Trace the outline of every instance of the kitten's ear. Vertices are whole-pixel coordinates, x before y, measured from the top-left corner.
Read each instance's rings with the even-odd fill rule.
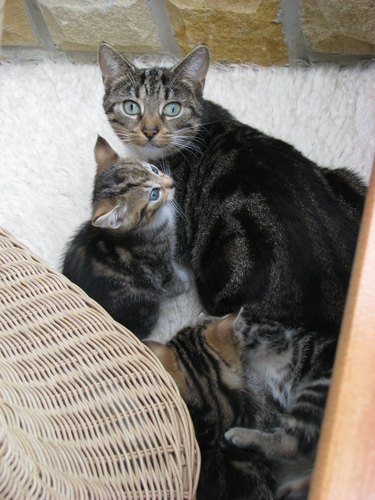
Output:
[[[102,199],[97,201],[94,205],[92,220],[92,226],[108,229],[116,229],[120,227],[125,219],[126,207],[124,206],[115,205],[115,201],[107,199]]]
[[[171,354],[171,351],[166,345],[156,341],[144,339],[146,340],[143,341],[148,348],[156,355],[163,365],[168,364],[167,360]]]
[[[202,94],[209,65],[209,49],[204,45],[200,45],[190,52],[179,64],[174,67],[172,71],[182,79],[186,79],[194,83],[195,88],[196,86]]]
[[[105,139],[98,135],[94,150],[95,159],[97,164],[99,173],[103,171],[118,160],[119,158],[118,154],[116,153]]]
[[[136,68],[129,62],[115,49],[107,43],[102,43],[99,47],[98,51],[98,55],[99,65],[101,70],[104,83],[109,83],[116,79],[116,78],[125,76],[130,73],[131,74]]]
[[[218,321],[217,325],[218,335],[221,341],[231,343],[236,343],[236,337],[234,332],[234,328],[235,314],[228,314]]]
[[[146,346],[154,353],[168,373],[170,374],[176,383],[179,389],[181,394],[184,399],[189,399],[189,393],[186,378],[183,373],[179,365],[177,360],[175,351],[167,345],[151,340],[145,340],[143,341]]]
[[[230,314],[223,319],[212,323],[206,329],[203,334],[205,337],[207,344],[220,355],[220,357],[230,365],[238,363],[239,359],[239,353],[238,349],[239,343],[237,335],[235,334],[233,325],[235,316],[234,314]]]

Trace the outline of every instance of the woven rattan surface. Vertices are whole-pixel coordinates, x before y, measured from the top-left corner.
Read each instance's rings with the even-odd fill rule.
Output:
[[[199,467],[199,454],[190,417],[175,385],[151,352],[129,332],[110,318],[103,309],[61,275],[50,270],[4,230],[0,230],[0,499],[67,498],[125,498],[194,499]]]

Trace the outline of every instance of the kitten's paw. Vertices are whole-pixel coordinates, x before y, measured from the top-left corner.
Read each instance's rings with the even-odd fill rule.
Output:
[[[308,496],[308,492],[310,483],[310,476],[306,476],[301,478],[292,480],[285,483],[279,487],[276,493],[276,500],[306,500]]]
[[[256,318],[254,315],[250,314],[247,307],[242,307],[235,321],[234,325],[235,333],[242,341],[246,347],[254,348],[261,344],[265,347],[270,346],[276,347],[283,338],[283,333],[286,329],[279,322]]]
[[[259,439],[260,431],[253,429],[238,427],[234,427],[230,429],[225,433],[225,439],[230,443],[235,446],[239,448],[246,448],[259,445]]]

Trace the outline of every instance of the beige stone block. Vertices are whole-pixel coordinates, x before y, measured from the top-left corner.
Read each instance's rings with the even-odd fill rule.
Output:
[[[375,54],[375,0],[299,0],[301,27],[304,34],[312,49],[316,52],[347,55],[354,54]]]
[[[23,5],[22,0],[6,0],[3,15],[3,23],[2,44],[12,46],[12,45],[19,46],[35,46],[38,44],[38,40],[33,32],[28,18]]]
[[[209,46],[213,61],[232,62],[252,62],[263,65],[284,64],[288,63],[288,53],[281,26],[277,21],[279,6],[279,0],[237,0],[233,2],[222,0],[164,0],[171,24],[175,32],[176,38],[183,55],[199,44],[205,44]]]
[[[51,35],[55,44],[59,47],[66,50],[96,50],[100,42],[105,41],[113,45],[121,51],[136,52],[152,52],[159,51],[161,47],[158,31],[153,19],[149,3],[145,0],[66,0],[62,2],[58,0],[39,0],[39,4]]]

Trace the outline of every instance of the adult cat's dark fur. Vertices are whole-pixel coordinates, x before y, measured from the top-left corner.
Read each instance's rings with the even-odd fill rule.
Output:
[[[357,236],[365,188],[356,176],[345,169],[331,170],[320,168],[290,145],[237,121],[228,111],[202,97],[209,60],[208,49],[203,46],[198,47],[173,68],[137,68],[108,45],[103,44],[98,53],[105,87],[104,108],[115,133],[143,159],[159,159],[160,166],[168,165],[176,182],[176,198],[185,213],[187,222],[181,220],[178,226],[178,250],[192,265],[201,300],[210,313],[220,315],[239,309],[246,302],[255,314],[292,325],[337,332],[340,325]]]
[[[163,297],[184,292],[186,286],[178,275],[184,272],[173,263],[174,234],[173,211],[171,204],[175,184],[170,177],[163,174],[154,166],[140,161],[121,159],[103,139],[99,137],[95,147],[95,155],[98,167],[93,196],[93,219],[82,226],[72,240],[66,254],[63,267],[63,273],[82,288],[111,314],[113,318],[123,324],[141,338],[147,337],[158,319],[160,303]]]
[[[333,362],[335,347],[335,339],[323,339],[320,333],[286,327],[276,322],[252,320],[246,306],[237,317],[230,315],[220,320],[208,318],[180,331],[165,345],[154,342],[146,342],[176,382],[191,414],[202,455],[202,468],[197,497],[206,500],[247,498],[256,500],[272,498],[277,488],[280,495],[300,487],[300,478],[304,479],[305,490],[302,498],[306,497],[308,484],[307,479],[313,464]]]

